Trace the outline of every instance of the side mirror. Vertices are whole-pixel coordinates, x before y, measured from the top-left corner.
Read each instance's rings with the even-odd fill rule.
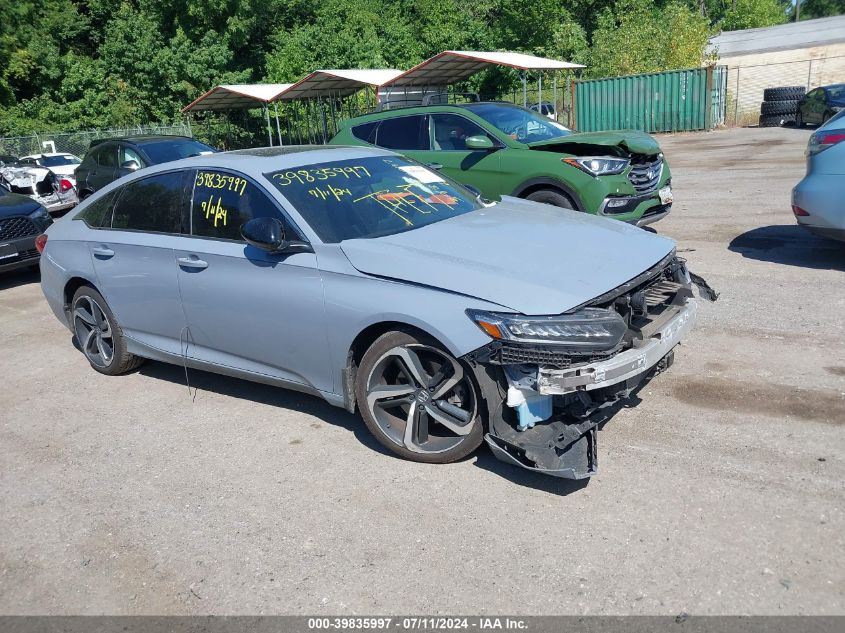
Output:
[[[140,168],[139,164],[134,160],[129,160],[124,162],[120,166],[121,168],[130,170],[131,171],[135,171]]]
[[[282,224],[277,218],[264,217],[262,218],[254,218],[245,223],[241,228],[241,235],[248,244],[271,253],[278,253],[283,251],[287,248],[289,244],[285,238],[285,232]]]
[[[488,206],[491,202],[491,201],[483,197],[482,192],[476,187],[472,185],[463,183],[461,185],[472,193],[473,193],[477,201],[484,206]]]
[[[465,140],[465,145],[467,149],[474,150],[490,150],[495,147],[492,141],[486,136],[477,135],[468,137]]]

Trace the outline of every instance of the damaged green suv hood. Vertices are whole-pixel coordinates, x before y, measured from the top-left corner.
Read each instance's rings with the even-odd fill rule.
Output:
[[[587,146],[614,146],[619,147],[629,153],[652,155],[660,152],[660,147],[656,140],[648,134],[638,131],[595,131],[597,132],[575,133],[567,136],[549,140],[527,143],[530,148],[544,149],[579,154],[583,154],[578,149]]]

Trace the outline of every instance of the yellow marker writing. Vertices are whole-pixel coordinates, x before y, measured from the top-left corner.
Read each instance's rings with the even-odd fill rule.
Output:
[[[204,201],[201,203],[201,207],[205,213],[206,220],[210,220],[213,219],[214,227],[218,227],[218,220],[222,220],[222,226],[227,226],[227,210],[221,206],[221,199],[219,196],[215,206],[213,195],[208,201]]]

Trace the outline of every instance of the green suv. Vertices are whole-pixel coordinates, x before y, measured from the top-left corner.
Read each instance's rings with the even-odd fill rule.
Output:
[[[656,141],[650,135],[636,131],[619,131],[576,133],[540,114],[509,103],[480,102],[468,104],[415,107],[384,111],[347,120],[330,143],[340,145],[373,145],[399,152],[478,190],[488,199],[509,195],[614,218],[643,226],[654,222],[669,214],[672,202],[669,168]]]

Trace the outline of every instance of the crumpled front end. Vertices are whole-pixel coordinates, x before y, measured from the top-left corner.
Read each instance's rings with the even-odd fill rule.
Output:
[[[531,470],[563,478],[580,479],[592,476],[597,470],[597,427],[610,419],[618,409],[631,403],[630,397],[645,381],[672,365],[675,348],[692,327],[698,310],[692,287],[697,286],[701,296],[713,302],[718,296],[702,279],[688,271],[684,260],[671,253],[657,265],[623,285],[579,307],[612,310],[624,320],[626,328],[621,340],[613,349],[593,350],[586,347],[574,353],[552,343],[544,344],[497,340],[463,357],[475,370],[478,383],[490,408],[488,412],[489,426],[485,439],[497,459]]]

